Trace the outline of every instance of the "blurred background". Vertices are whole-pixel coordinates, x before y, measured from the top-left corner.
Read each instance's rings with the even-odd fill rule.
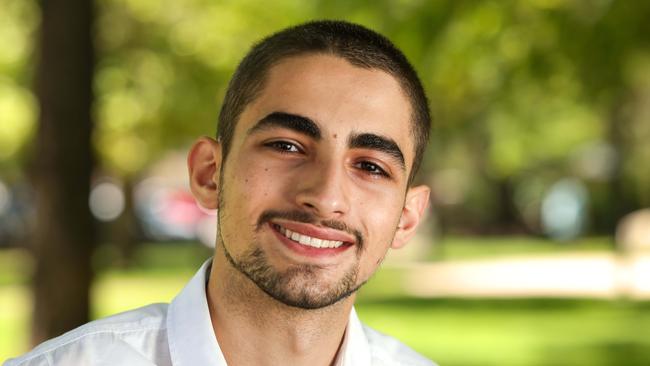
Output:
[[[220,103],[233,70],[253,42],[284,27],[311,19],[334,18],[357,22],[385,34],[403,50],[418,70],[431,100],[435,130],[418,180],[433,187],[432,207],[420,234],[409,247],[391,254],[378,274],[361,292],[357,307],[360,318],[381,331],[394,335],[442,365],[649,365],[650,355],[650,2],[601,0],[440,1],[413,0],[335,1],[279,1],[145,0],[50,1],[0,0],[0,201],[0,360],[25,352],[36,343],[92,319],[150,303],[170,301],[212,251],[216,216],[197,207],[186,184],[185,152],[196,137],[215,134]]]

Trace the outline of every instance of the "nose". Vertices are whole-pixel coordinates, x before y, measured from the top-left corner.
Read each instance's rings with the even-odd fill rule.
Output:
[[[337,166],[335,162],[331,161],[320,161],[312,164],[310,168],[305,170],[297,183],[296,196],[295,195],[296,203],[303,208],[324,219],[328,219],[340,217],[346,214],[350,208],[348,189],[346,182],[346,173],[343,166]]]

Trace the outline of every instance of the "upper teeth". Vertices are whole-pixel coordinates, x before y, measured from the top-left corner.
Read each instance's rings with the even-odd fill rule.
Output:
[[[344,243],[341,241],[334,241],[321,239],[308,236],[300,234],[284,228],[278,225],[279,231],[285,236],[290,239],[303,245],[319,248],[336,248],[340,247]]]

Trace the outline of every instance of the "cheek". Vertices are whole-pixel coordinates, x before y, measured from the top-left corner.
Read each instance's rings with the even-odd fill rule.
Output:
[[[366,219],[367,224],[371,233],[376,233],[383,237],[390,233],[391,238],[395,231],[403,209],[403,202],[395,197],[401,197],[399,192],[385,192],[385,193],[364,199],[360,201],[360,211]]]
[[[364,261],[367,265],[369,271],[374,270],[379,263],[383,258],[391,245],[399,222],[402,206],[393,202],[386,202],[382,200],[367,201],[364,212],[366,220],[367,230],[367,238],[365,252],[367,257]]]
[[[270,201],[273,197],[271,193],[276,188],[266,174],[271,173],[270,169],[251,165],[246,165],[241,161],[234,161],[225,169],[223,181],[223,203],[220,217],[221,221],[220,225],[222,237],[226,243],[230,243],[229,250],[235,256],[240,255],[248,245],[233,245],[237,243],[249,243],[255,240],[255,228],[258,220],[264,210],[274,206]],[[237,169],[245,165],[247,169]]]
[[[282,187],[286,185],[277,173],[277,169],[260,163],[260,159],[241,159],[236,161],[230,168],[224,183],[226,187],[228,204],[229,207],[237,208],[237,212],[251,220],[256,220],[261,210],[270,206],[264,203],[277,198],[277,192],[281,192]],[[237,167],[246,167],[241,169]]]

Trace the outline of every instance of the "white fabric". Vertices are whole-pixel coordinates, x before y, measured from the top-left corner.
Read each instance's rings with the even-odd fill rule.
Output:
[[[5,361],[4,366],[88,365],[99,366],[119,365],[138,366],[225,366],[226,362],[213,331],[205,290],[211,260],[205,262],[198,272],[170,304],[154,304],[88,323],[61,336],[43,343],[25,355]],[[362,325],[353,308],[341,348],[334,365],[340,366],[393,365],[435,365],[396,340]]]

